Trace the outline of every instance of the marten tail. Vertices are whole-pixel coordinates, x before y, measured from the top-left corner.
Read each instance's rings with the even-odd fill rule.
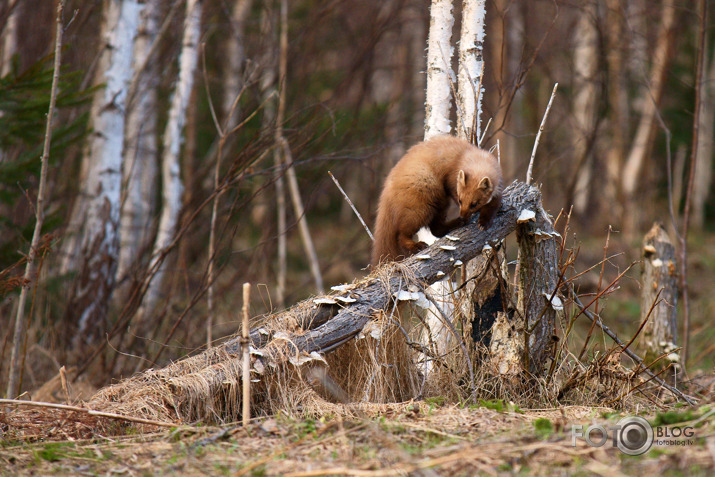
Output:
[[[404,257],[404,253],[398,243],[397,238],[397,224],[389,210],[379,209],[375,226],[375,230],[371,261],[372,266],[375,267],[381,263],[398,260]]]

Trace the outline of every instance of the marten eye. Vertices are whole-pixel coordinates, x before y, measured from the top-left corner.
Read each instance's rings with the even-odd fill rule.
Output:
[[[477,205],[478,203],[479,202],[475,201],[470,204],[470,209],[474,209]]]

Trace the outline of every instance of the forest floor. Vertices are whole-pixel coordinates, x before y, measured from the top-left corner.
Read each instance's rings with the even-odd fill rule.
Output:
[[[641,456],[628,456],[613,445],[613,426],[627,414],[603,407],[566,406],[554,409],[523,410],[498,402],[483,402],[478,406],[442,406],[438,400],[371,406],[365,412],[352,408],[361,418],[327,417],[319,420],[290,418],[282,415],[255,420],[246,429],[239,425],[179,427],[159,432],[130,427],[117,436],[93,432],[90,439],[75,439],[67,434],[63,440],[45,440],[42,435],[28,436],[21,440],[11,440],[12,413],[0,414],[0,426],[5,427],[5,440],[0,439],[0,475],[291,475],[295,476],[348,475],[366,476],[409,475],[715,475],[715,406],[702,404],[693,409],[675,408],[657,413],[650,411],[640,412],[655,428],[657,442]],[[583,425],[584,431],[596,424],[604,425],[610,438],[602,447],[590,447],[583,438],[572,438],[572,425]],[[59,426],[68,421],[55,413]],[[598,441],[598,433],[592,433],[592,440]]]

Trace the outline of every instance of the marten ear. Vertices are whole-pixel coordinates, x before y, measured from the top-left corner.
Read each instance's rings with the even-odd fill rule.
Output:
[[[466,178],[465,174],[463,170],[459,170],[458,172],[457,179],[457,189],[460,190],[466,188]]]
[[[492,182],[489,177],[484,177],[480,182],[478,186],[478,189],[483,190],[490,193],[493,188]]]

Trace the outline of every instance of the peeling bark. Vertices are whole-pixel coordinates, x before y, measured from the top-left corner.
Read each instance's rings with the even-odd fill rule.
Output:
[[[517,228],[517,239],[519,247],[517,314],[525,323],[524,368],[533,374],[540,375],[546,361],[551,355],[557,313],[562,309],[562,303],[556,288],[558,284],[559,234],[554,230],[552,220],[539,203],[538,208],[530,209],[536,213],[535,220],[520,224]]]
[[[102,30],[105,44],[101,58],[97,83],[104,83],[105,87],[97,92],[93,101],[90,118],[94,131],[89,140],[89,148],[82,164],[87,177],[83,182],[82,193],[75,204],[70,222],[70,229],[75,226],[78,233],[68,238],[64,245],[64,271],[77,271],[69,298],[65,315],[68,322],[78,327],[80,331],[71,338],[75,346],[96,340],[102,333],[106,318],[106,311],[114,285],[119,243],[118,236],[126,97],[132,73],[132,41],[137,31],[140,8],[136,0],[115,0],[108,2]]]

